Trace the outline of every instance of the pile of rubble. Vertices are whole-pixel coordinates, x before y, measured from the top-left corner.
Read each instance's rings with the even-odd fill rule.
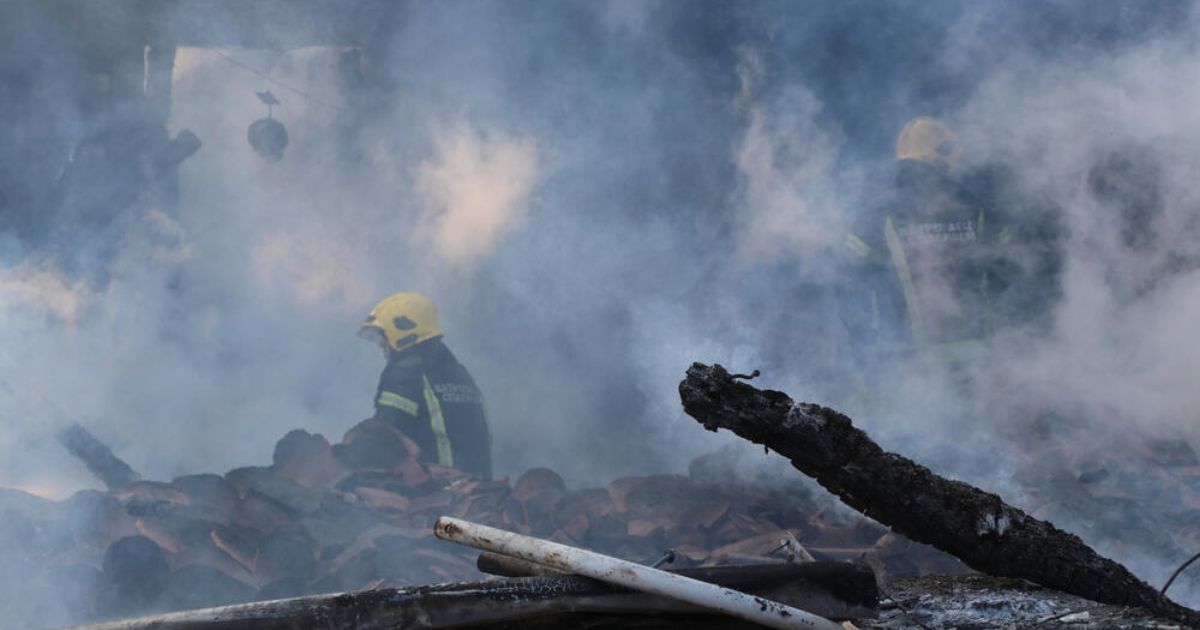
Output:
[[[864,563],[787,564],[788,570],[825,576],[858,570],[879,576],[885,605],[846,613],[815,600],[833,618],[858,618],[861,627],[1064,624],[1080,615],[1120,626],[1132,619],[1131,605],[1176,622],[1194,623],[1200,616],[1170,601],[1128,571],[1044,519],[1074,519],[1099,540],[1130,533],[1130,522],[1179,533],[1162,541],[1168,550],[1190,546],[1194,525],[1171,528],[1198,506],[1195,454],[1166,452],[1159,471],[1174,481],[1145,489],[1178,498],[1179,509],[1146,517],[1120,489],[1130,487],[1122,462],[1045,457],[1058,467],[1029,467],[1017,476],[1028,485],[1027,513],[978,488],[943,478],[897,454],[885,452],[845,417],[830,409],[795,402],[780,392],[753,389],[719,367],[696,364],[680,388],[685,410],[710,429],[723,427],[774,450],[845,502],[893,529],[836,504],[809,484],[748,477],[726,453],[693,460],[687,474],[620,478],[601,488],[571,489],[552,469],[534,468],[515,478],[487,480],[419,461],[417,445],[386,424],[365,420],[332,445],[322,436],[294,430],[277,443],[271,465],[180,477],[168,483],[143,480],[84,430],[68,431],[63,441],[110,489],[82,492],[56,503],[14,490],[0,490],[0,552],[8,561],[0,570],[4,607],[15,626],[47,626],[305,596],[312,597],[197,611],[187,618],[217,627],[235,617],[271,628],[278,619],[327,618],[333,609],[358,620],[375,611],[391,627],[398,613],[424,619],[404,627],[435,628],[481,616],[496,623],[538,610],[591,627],[603,619],[579,617],[583,601],[611,617],[614,595],[651,627],[670,627],[671,620],[651,618],[671,608],[657,600],[630,600],[561,574],[539,581],[482,582],[475,551],[436,539],[434,522],[444,515],[651,565],[669,549],[675,569],[727,580],[706,567],[735,569],[741,580],[788,559],[860,560]],[[931,577],[971,573],[961,560],[903,537],[898,531],[946,550],[987,575],[958,579]],[[488,601],[501,591],[525,602],[502,615]],[[788,583],[810,598],[817,582],[792,579],[770,582],[771,589]],[[1025,603],[996,610],[988,602],[1015,599]],[[606,620],[624,628],[629,619],[619,616]],[[1032,587],[1030,581],[1077,596]],[[1028,580],[1005,583],[992,575]]]
[[[688,474],[620,478],[603,488],[569,490],[561,477],[547,468],[531,469],[515,479],[478,480],[455,470],[418,462],[416,445],[384,424],[366,421],[351,429],[340,443],[331,445],[324,437],[297,430],[277,442],[271,466],[237,468],[225,474],[188,475],[167,482],[122,479],[120,486],[106,492],[85,490],[58,504],[11,490],[0,495],[0,508],[12,530],[26,533],[7,545],[10,558],[17,555],[37,589],[56,593],[66,616],[53,622],[67,623],[313,594],[479,579],[474,554],[433,537],[435,518],[446,514],[649,564],[671,547],[679,567],[781,561],[780,539],[795,537],[818,559],[863,558],[896,575],[963,572],[965,567],[950,557],[892,534],[872,521],[815,500],[806,487],[772,488],[740,481],[720,455],[695,460]]]
[[[694,363],[679,388],[685,411],[710,431],[725,428],[754,443],[762,444],[787,458],[796,469],[820,483],[846,503],[900,532],[950,553],[974,569],[993,576],[1022,579],[1096,602],[1126,607],[1137,607],[1191,627],[1200,626],[1200,613],[1165,597],[1166,588],[1156,589],[1140,579],[1126,567],[1098,553],[1077,536],[1003,501],[999,496],[960,481],[948,479],[899,454],[886,452],[844,414],[825,407],[795,401],[783,392],[758,389],[739,381],[746,376],[731,374],[721,366]]]

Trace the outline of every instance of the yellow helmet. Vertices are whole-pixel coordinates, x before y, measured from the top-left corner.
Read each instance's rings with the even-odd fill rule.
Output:
[[[896,147],[896,160],[910,159],[922,161],[949,171],[956,166],[959,150],[956,137],[946,126],[932,118],[923,116],[914,119],[905,125],[898,137]]]
[[[441,333],[434,304],[424,295],[417,293],[401,293],[389,296],[377,304],[368,315],[359,332],[359,337],[383,343],[393,350],[401,351],[425,341],[439,337]]]

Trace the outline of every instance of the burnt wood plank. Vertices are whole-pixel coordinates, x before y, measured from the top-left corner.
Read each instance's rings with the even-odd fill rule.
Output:
[[[769,447],[790,460],[794,467],[811,477],[850,506],[918,542],[926,543],[953,555],[976,570],[997,576],[1020,578],[1099,602],[1140,607],[1192,625],[1200,624],[1200,614],[1170,601],[1120,564],[1101,556],[1078,538],[1005,503],[998,496],[959,481],[947,479],[900,455],[884,451],[846,416],[832,409],[794,401],[783,392],[758,389],[734,378],[722,366],[693,363],[679,387],[684,410],[710,430],[727,429],[748,440]]]

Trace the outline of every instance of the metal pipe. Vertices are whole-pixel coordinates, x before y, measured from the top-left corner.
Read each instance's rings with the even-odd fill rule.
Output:
[[[582,549],[518,534],[450,517],[442,516],[435,523],[435,535],[441,539],[488,551],[504,554],[564,571],[632,589],[671,598],[773,628],[790,629],[842,630],[842,625],[805,611],[744,593]]]

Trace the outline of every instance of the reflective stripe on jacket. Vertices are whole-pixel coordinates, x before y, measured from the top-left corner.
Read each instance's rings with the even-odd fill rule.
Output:
[[[992,326],[990,308],[989,269],[981,252],[988,246],[1007,242],[1007,230],[1002,230],[994,236],[988,233],[984,211],[979,209],[974,221],[912,222],[899,226],[891,215],[885,216],[880,236],[870,240],[849,232],[845,238],[846,249],[858,263],[859,272],[847,292],[859,296],[845,301],[842,308],[856,311],[842,318],[852,320],[850,333],[871,347],[871,354],[904,354],[915,351],[927,356],[955,362],[978,356],[987,350]],[[921,289],[933,286],[939,300],[934,300],[931,319],[931,303]],[[918,269],[913,266],[914,254],[920,262]],[[954,313],[948,320],[946,311]]]
[[[381,376],[375,399],[376,417],[400,429],[421,447],[423,459],[448,467],[453,467],[488,479],[491,475],[490,436],[483,396],[473,379],[439,338],[421,343],[405,351],[393,354]]]

